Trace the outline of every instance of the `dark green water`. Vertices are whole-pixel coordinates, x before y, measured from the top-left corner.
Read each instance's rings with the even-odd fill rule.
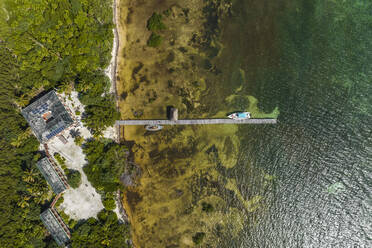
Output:
[[[226,65],[226,82],[231,81],[236,70],[242,68],[246,73],[245,92],[258,98],[261,109],[269,111],[278,106],[280,111],[279,124],[274,126],[241,126],[242,143],[238,165],[226,172],[228,177],[235,178],[243,195],[255,195],[256,183],[251,173],[247,173],[248,161],[256,168],[263,169],[275,177],[274,186],[265,192],[268,210],[259,212],[257,224],[251,225],[247,223],[243,234],[238,238],[220,245],[226,247],[372,247],[372,59],[372,1],[362,0],[329,1],[310,0],[277,1],[255,0],[235,0],[233,17],[228,20],[223,29],[225,60],[230,62]]]

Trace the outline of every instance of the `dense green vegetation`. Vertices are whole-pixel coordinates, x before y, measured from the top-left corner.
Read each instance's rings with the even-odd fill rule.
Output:
[[[99,139],[93,139],[86,142],[83,146],[83,150],[86,156],[87,164],[83,169],[88,178],[88,179],[97,190],[106,192],[113,192],[117,190],[120,186],[119,182],[119,176],[124,169],[128,151],[127,148],[112,141],[113,140]]]
[[[56,247],[55,243],[48,234],[41,222],[39,215],[50,203],[52,196],[45,180],[36,168],[35,163],[40,157],[38,150],[39,144],[19,111],[21,107],[26,106],[38,93],[54,88],[67,93],[74,88],[78,91],[80,101],[88,107],[83,115],[83,120],[96,136],[118,117],[113,99],[107,93],[109,80],[102,70],[109,65],[113,37],[111,0],[16,0],[1,0],[0,5],[0,156],[0,195],[3,199],[0,204],[0,247]],[[128,227],[120,224],[111,217],[104,218],[104,214],[101,214],[101,219],[95,223],[90,222],[89,240],[95,243],[83,243],[84,231],[77,226],[77,234],[73,234],[72,247],[120,247],[127,247],[124,243]],[[76,186],[81,177],[75,172],[68,171],[69,183]],[[66,168],[63,157],[56,155],[61,167]],[[97,238],[92,234],[99,234]],[[80,227],[86,226],[84,222]]]
[[[147,41],[147,45],[151,47],[156,47],[160,46],[163,38],[159,35],[155,33],[152,33],[150,36],[149,40]]]
[[[151,47],[157,47],[161,45],[163,38],[157,32],[167,29],[164,23],[162,21],[163,16],[162,15],[155,12],[148,20],[147,23],[147,29],[152,32],[147,42],[147,45]]]
[[[114,198],[114,194],[111,192],[107,192],[109,193],[106,193],[103,200],[103,204],[106,210],[114,210],[116,206],[115,200]]]
[[[95,136],[100,135],[105,128],[109,126],[114,126],[115,120],[120,119],[120,114],[113,103],[113,99],[107,96],[99,98],[94,104],[87,105],[83,117],[83,121],[86,126],[92,131]]]
[[[4,0],[2,7],[7,11],[8,15],[3,15],[0,19],[0,35],[1,39],[16,57],[19,70],[23,72],[20,79],[14,87],[17,103],[22,106],[27,105],[30,99],[37,95],[42,89],[46,90],[58,87],[62,91],[69,91],[76,84],[80,100],[89,107],[84,116],[84,121],[95,134],[99,135],[102,130],[114,122],[114,118],[119,118],[112,97],[105,97],[103,101],[101,97],[108,87],[109,80],[102,70],[108,66],[111,54],[113,35],[112,30],[113,26],[112,17],[111,1],[101,0],[84,1],[80,0],[65,0],[49,1],[21,0],[17,1],[9,0]],[[95,122],[100,119],[104,119],[106,121]]]
[[[84,142],[84,138],[81,136],[79,135],[74,138],[74,143],[78,146],[82,146],[83,142]]]
[[[66,172],[67,168],[66,163],[66,158],[65,158],[58,153],[54,153],[53,156],[54,158],[63,170]]]
[[[80,186],[81,182],[81,175],[79,171],[71,169],[68,169],[66,165],[66,158],[65,158],[58,153],[54,153],[53,156],[59,165],[60,165],[64,172],[67,178],[68,184],[73,188],[77,188]]]
[[[205,233],[201,232],[197,232],[192,238],[192,239],[194,243],[194,244],[198,245],[202,243],[205,236]]]
[[[162,15],[155,12],[149,19],[147,23],[147,29],[153,32],[162,30],[166,29],[166,27],[164,23],[162,21]]]
[[[214,211],[214,209],[213,205],[210,204],[205,202],[202,202],[202,211],[207,212],[205,213],[210,213]]]
[[[80,247],[91,248],[105,247],[116,248],[122,248],[131,247],[127,244],[127,240],[129,236],[129,230],[128,225],[119,223],[116,215],[113,211],[102,210],[98,215],[98,220],[94,218],[90,218],[82,224],[77,226],[72,234],[72,242],[71,247],[74,248],[82,248]]]
[[[80,172],[76,170],[68,169],[66,174],[68,183],[72,188],[78,188],[80,186],[81,182],[81,176]]]
[[[1,199],[0,206],[0,247],[44,247],[45,230],[39,218],[41,206],[47,199],[48,188],[45,180],[36,168],[35,164],[41,155],[37,152],[39,144],[35,137],[31,134],[24,119],[20,114],[14,102],[15,97],[14,92],[14,86],[19,82],[18,75],[18,67],[15,59],[3,43],[0,43],[0,148],[0,195]]]

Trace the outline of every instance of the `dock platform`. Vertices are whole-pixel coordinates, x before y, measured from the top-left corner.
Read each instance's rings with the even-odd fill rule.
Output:
[[[116,125],[143,125],[141,126],[148,125],[193,125],[226,124],[275,124],[277,123],[277,119],[250,119],[240,120],[228,119],[224,118],[226,119],[194,119],[172,120],[120,120],[116,121]]]

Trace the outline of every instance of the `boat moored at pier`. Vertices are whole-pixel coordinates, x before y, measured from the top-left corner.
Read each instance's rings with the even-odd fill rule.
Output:
[[[164,128],[162,127],[164,126],[158,125],[146,125],[145,128],[147,131],[158,131]]]
[[[228,118],[236,120],[241,120],[250,119],[251,117],[250,112],[237,112],[233,113],[229,115],[228,114]]]

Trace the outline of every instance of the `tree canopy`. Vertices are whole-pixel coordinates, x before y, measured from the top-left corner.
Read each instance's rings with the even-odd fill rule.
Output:
[[[119,187],[119,177],[125,166],[128,152],[127,148],[112,141],[113,140],[97,139],[93,139],[86,142],[83,146],[83,150],[86,156],[87,162],[83,169],[87,176],[89,180],[95,188],[101,191],[107,192],[111,192],[116,191]]]
[[[19,111],[20,107],[24,107],[37,95],[44,90],[56,89],[65,90],[71,84],[79,93],[80,100],[87,106],[84,115],[84,121],[93,132],[98,134],[118,117],[113,99],[107,93],[109,80],[103,71],[108,65],[110,60],[113,38],[112,7],[112,0],[1,0],[0,5],[0,141],[0,195],[2,199],[0,206],[0,247],[56,247],[55,243],[49,236],[41,222],[39,215],[51,199],[46,181],[36,168],[35,163],[40,157],[38,150],[39,144]],[[109,235],[104,233],[106,229],[100,229],[100,235]],[[80,246],[71,244],[75,247],[89,247],[85,245]],[[74,180],[78,181],[78,176],[74,175]],[[106,224],[107,228],[114,226]]]
[[[72,241],[71,247],[74,248],[86,247],[87,248],[102,248],[106,247],[115,248],[123,248],[130,247],[127,243],[129,236],[129,226],[123,223],[119,223],[116,214],[111,211],[103,210],[98,213],[98,220],[94,218],[90,218],[82,224],[78,226],[72,234],[71,242]]]
[[[0,32],[2,39],[15,55],[22,71],[27,71],[32,78],[25,78],[20,86],[18,94],[31,96],[29,91],[33,89],[56,87],[64,82],[74,81],[77,75],[81,73],[94,73],[99,68],[106,68],[109,63],[113,37],[112,30],[113,26],[112,19],[111,1],[95,0],[86,1],[72,0],[17,0],[4,0],[4,8],[9,12],[8,20],[3,22],[3,27]]]
[[[48,187],[45,180],[36,168],[35,164],[39,157],[38,148],[39,144],[35,137],[30,132],[24,119],[20,114],[14,102],[14,85],[18,82],[16,77],[18,68],[15,59],[3,43],[0,43],[0,148],[0,195],[1,199],[0,206],[0,247],[44,247],[45,230],[41,222],[39,216],[42,204],[47,198]]]
[[[28,104],[30,100],[43,90],[58,88],[64,91],[72,85],[76,85],[75,89],[80,93],[79,97],[83,104],[88,105],[89,111],[85,112],[84,119],[88,126],[94,133],[98,134],[109,125],[114,123],[115,118],[119,118],[112,97],[99,98],[108,90],[109,80],[102,70],[109,65],[113,41],[112,0],[92,0],[88,1],[82,0],[4,0],[2,8],[7,11],[7,15],[0,19],[0,39],[15,56],[20,73],[16,76],[20,77],[14,88],[17,102],[21,107]],[[95,122],[100,119],[107,121]]]

